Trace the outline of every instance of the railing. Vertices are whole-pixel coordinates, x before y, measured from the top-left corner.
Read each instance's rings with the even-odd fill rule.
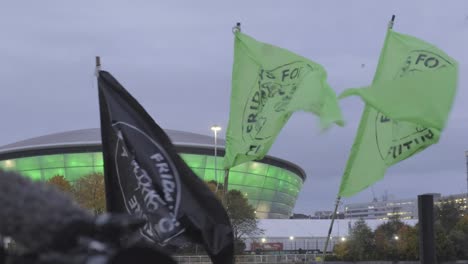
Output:
[[[281,255],[240,255],[236,256],[236,264],[254,264],[259,263],[269,264],[292,263],[313,263],[318,255],[314,254],[283,254]],[[182,264],[212,264],[208,256],[201,255],[199,256],[176,256],[174,257],[177,262]]]

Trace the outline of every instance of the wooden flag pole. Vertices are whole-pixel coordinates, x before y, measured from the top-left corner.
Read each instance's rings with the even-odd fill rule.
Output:
[[[326,253],[328,248],[328,244],[330,239],[334,221],[336,218],[336,216],[341,197],[339,194],[337,197],[335,206],[331,221],[331,223],[329,229],[324,247],[323,254],[323,262],[325,259]],[[392,15],[392,17],[388,25],[388,29],[392,29],[394,24],[395,19],[395,15]]]

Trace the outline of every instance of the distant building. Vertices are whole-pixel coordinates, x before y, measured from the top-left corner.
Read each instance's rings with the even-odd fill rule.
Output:
[[[307,215],[299,213],[295,213],[289,218],[292,219],[311,219],[311,216],[309,215]]]
[[[255,251],[259,249],[266,254],[273,254],[278,251],[301,251],[310,253],[323,251],[328,232],[331,222],[329,219],[259,219],[259,228],[264,229],[264,234],[259,237],[245,237],[246,251]],[[338,243],[347,239],[351,229],[358,220],[354,219],[337,219],[334,223],[329,244],[328,251],[332,251],[334,246]],[[387,222],[386,220],[366,220],[366,224],[374,231],[378,226]],[[412,226],[417,224],[418,220],[402,220],[406,224]]]
[[[381,201],[375,200],[368,203],[354,203],[345,205],[345,211],[344,215],[345,219],[357,219],[361,218],[366,219],[374,219],[387,220],[392,217],[397,216],[401,219],[405,220],[410,219],[418,219],[418,208],[417,197],[412,199],[387,200]],[[467,198],[466,194],[459,194],[443,196],[440,194],[434,193],[434,200],[436,205],[442,202],[452,201],[461,204],[461,208],[467,209]]]
[[[333,215],[333,211],[316,211],[312,217],[310,218],[315,219],[331,219]],[[337,212],[335,219],[344,219],[344,213],[342,212]]]
[[[435,203],[436,205],[442,203],[453,202],[457,204],[463,209],[466,211],[467,209],[468,211],[468,203],[467,194],[457,194],[453,195],[450,195],[439,198]]]

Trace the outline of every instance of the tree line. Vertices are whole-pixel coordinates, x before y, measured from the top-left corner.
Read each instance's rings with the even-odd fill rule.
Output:
[[[387,222],[377,227],[373,232],[362,218],[354,224],[350,231],[349,236],[346,240],[341,242],[334,247],[335,259],[346,261],[385,260],[393,261],[414,260],[419,260],[419,225],[411,226],[404,223],[396,216]],[[435,207],[435,221],[434,226],[436,249],[437,261],[446,261],[468,259],[468,215],[460,203],[456,203],[452,201],[443,201]]]
[[[235,247],[236,253],[242,253],[245,249],[244,237],[259,236],[264,232],[258,226],[258,221],[255,214],[255,209],[249,204],[248,200],[240,190],[229,190],[226,194],[226,196],[223,200],[224,192],[224,188],[222,184],[218,184],[214,181],[205,182],[208,187],[224,205],[230,219],[233,230],[235,242]],[[68,181],[63,175],[55,175],[46,182],[55,186],[60,190],[71,195],[80,206],[90,211],[96,215],[105,212],[106,208],[106,204],[104,178],[103,174],[99,173],[95,173],[86,175],[73,182]],[[180,249],[180,253],[203,253],[198,245],[188,244]]]

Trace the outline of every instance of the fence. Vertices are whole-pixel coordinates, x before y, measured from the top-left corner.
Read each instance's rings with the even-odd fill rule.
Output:
[[[283,255],[240,255],[236,256],[236,264],[283,264],[287,263],[304,264],[318,263],[315,258],[322,255],[310,254],[285,254]],[[201,256],[178,256],[174,257],[177,262],[181,264],[211,264],[209,257],[200,255]],[[387,261],[362,261],[354,262],[332,261],[326,261],[325,264],[420,264],[420,261],[401,261],[397,262]],[[468,264],[468,260],[457,260],[459,261],[445,262],[442,264]]]
[[[254,264],[259,263],[263,264],[296,263],[306,263],[308,264],[314,262],[318,255],[314,254],[283,254],[281,255],[240,255],[236,256],[236,264]],[[175,260],[179,263],[188,264],[212,264],[208,256],[174,256]]]

